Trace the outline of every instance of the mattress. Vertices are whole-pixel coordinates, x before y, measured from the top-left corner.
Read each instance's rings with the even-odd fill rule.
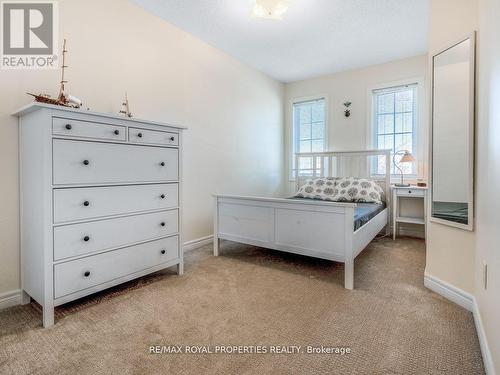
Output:
[[[385,209],[386,207],[385,203],[357,203],[357,207],[355,208],[354,217],[354,231],[356,231]]]
[[[376,216],[386,208],[386,204],[384,203],[356,203],[356,206],[354,214],[354,231],[359,229]],[[292,197],[288,199],[301,200],[310,200],[311,198]],[[318,199],[317,201],[323,201]]]

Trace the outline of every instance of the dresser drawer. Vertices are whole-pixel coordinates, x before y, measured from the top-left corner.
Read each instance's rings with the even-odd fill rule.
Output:
[[[59,135],[77,137],[109,140],[126,141],[126,127],[122,126],[110,125],[98,123],[77,120],[54,117],[52,121],[52,130],[54,135]]]
[[[54,185],[69,184],[89,184],[149,182],[174,181],[178,179],[178,149],[120,144],[114,144],[54,139],[53,144],[53,181]]]
[[[76,188],[55,189],[53,198],[54,208],[54,222],[58,223],[104,217],[109,216],[155,210],[173,208],[178,207],[178,184],[154,184],[152,185],[141,185],[108,187]]]
[[[396,194],[399,196],[407,196],[409,197],[413,196],[418,197],[423,197],[424,195],[424,190],[419,189],[405,188],[403,189],[399,188],[396,190]]]
[[[61,226],[54,228],[54,260],[59,260],[70,257],[82,255],[98,251],[120,247],[143,241],[151,240],[162,237],[178,233],[178,210],[169,211],[96,221],[85,223]]]
[[[178,236],[168,238],[133,246],[63,263],[54,266],[54,297],[57,298],[108,282],[121,277],[135,273],[179,258]]]
[[[176,133],[158,131],[148,130],[137,128],[129,128],[129,138],[130,142],[135,143],[154,144],[163,145],[167,145],[178,146],[178,134]]]

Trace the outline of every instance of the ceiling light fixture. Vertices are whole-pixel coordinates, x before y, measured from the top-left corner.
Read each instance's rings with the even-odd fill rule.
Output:
[[[252,13],[252,15],[255,17],[278,20],[282,20],[282,17],[287,10],[292,0],[255,0],[255,4]]]

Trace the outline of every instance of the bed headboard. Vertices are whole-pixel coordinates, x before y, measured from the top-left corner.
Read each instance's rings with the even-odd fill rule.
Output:
[[[391,161],[390,154],[391,150],[361,150],[357,151],[320,152],[312,153],[295,153],[295,165],[296,167],[294,171],[296,183],[296,191],[304,184],[306,179],[318,177],[353,177],[368,178],[377,182],[385,192],[387,203],[389,206],[390,198],[390,171]]]

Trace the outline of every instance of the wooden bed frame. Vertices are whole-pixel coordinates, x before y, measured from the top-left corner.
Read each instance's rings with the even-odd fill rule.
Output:
[[[301,186],[305,179],[317,177],[340,177],[344,158],[353,158],[362,161],[362,171],[358,170],[356,177],[366,177],[376,181],[384,189],[386,198],[386,208],[358,229],[354,231],[354,215],[356,204],[324,201],[225,195],[215,195],[214,232],[214,256],[218,256],[221,239],[335,261],[345,263],[345,288],[354,289],[354,259],[373,239],[385,227],[389,231],[390,187],[390,150],[365,150],[359,151],[309,153],[296,154],[296,166],[299,166],[302,158],[308,158],[313,168],[295,171],[297,187]],[[385,175],[370,177],[370,157],[381,157],[385,157]]]

